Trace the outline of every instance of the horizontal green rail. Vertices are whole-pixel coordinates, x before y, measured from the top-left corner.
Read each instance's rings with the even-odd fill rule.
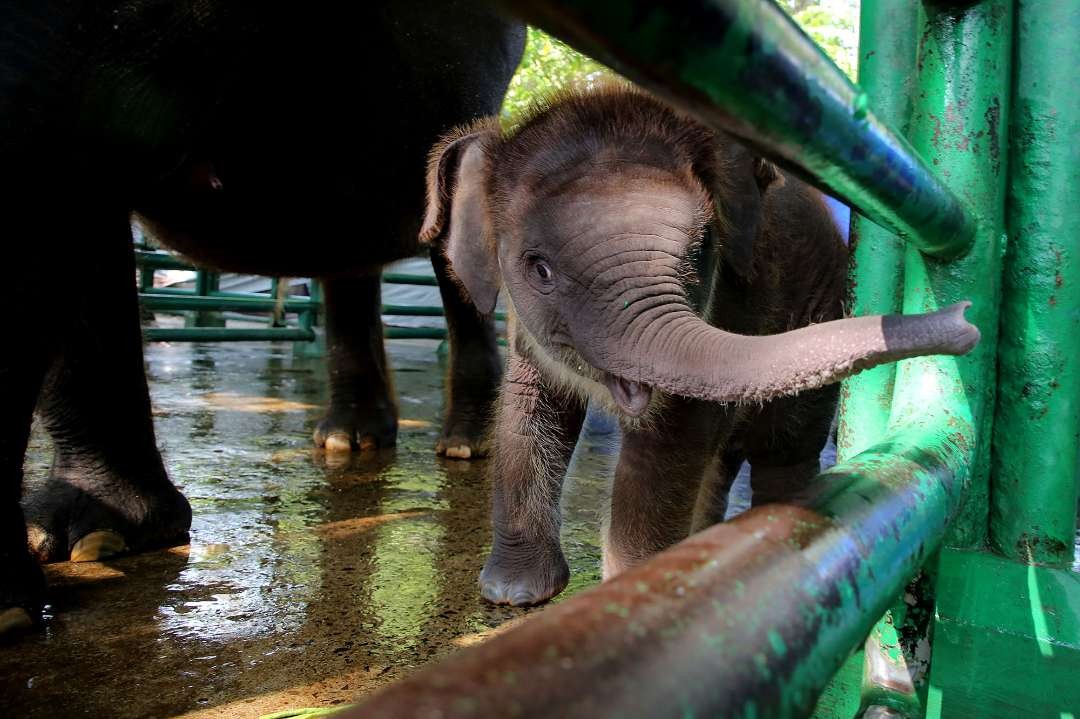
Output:
[[[870,112],[868,98],[775,3],[768,0],[670,0],[661,4],[651,0],[501,0],[516,13],[712,125],[726,129],[840,197],[873,220],[892,229],[922,251],[940,258],[963,254],[973,242],[976,222],[974,216],[918,155],[904,137]]]
[[[143,334],[145,341],[206,342],[251,341],[283,341],[306,342],[315,340],[316,336],[313,330],[301,328],[250,328],[196,327],[198,328],[143,328]]]
[[[143,328],[143,337],[147,341],[204,342],[244,341],[292,341],[301,342],[314,341],[316,336],[313,330],[295,327],[279,328],[239,328],[202,327],[198,328]],[[386,326],[383,335],[388,339],[429,339],[442,340],[447,338],[447,331],[442,328],[419,328]]]
[[[221,290],[212,290],[201,296],[195,289],[178,287],[156,287],[144,291],[144,294],[153,295],[168,295],[182,297],[208,297],[268,299],[273,297],[272,293],[240,292]],[[287,299],[291,301],[304,301],[316,306],[317,302],[314,298],[299,295],[290,295]]]
[[[270,297],[236,296],[223,296],[219,294],[208,296],[183,296],[175,294],[161,295],[154,293],[145,293],[140,295],[140,304],[148,310],[161,311],[185,311],[189,310],[265,312],[272,311],[280,306],[285,312],[298,313],[312,310],[316,305],[308,299],[278,301]]]
[[[300,327],[244,328],[205,327],[167,328],[146,328],[143,336],[149,341],[314,341],[316,336],[310,325],[310,315],[320,304],[319,299],[293,297],[280,301],[266,295],[223,291],[211,288],[202,293],[192,289],[169,287],[150,290],[140,293],[140,303],[146,310],[168,312],[240,312],[255,313],[270,312],[280,308],[286,312],[300,314]],[[136,246],[136,264],[145,270],[174,269],[202,272],[198,267],[165,252],[147,250],[144,246]],[[443,328],[385,326],[383,335],[389,339],[447,339],[447,331]],[[389,316],[443,317],[445,312],[441,306],[388,304],[381,307],[381,314]],[[383,273],[384,283],[426,286],[438,286],[437,277],[404,273]],[[497,312],[494,319],[505,321],[505,313]]]
[[[389,284],[397,284],[427,286],[438,286],[437,277],[425,275],[418,275],[405,273],[387,272],[382,275],[383,282]]]
[[[200,268],[181,258],[165,252],[142,250],[136,250],[135,253],[137,266],[144,268],[158,270],[175,270],[196,271]]]
[[[250,294],[220,291],[211,292],[208,296],[197,295],[193,290],[172,288],[156,288],[151,292],[143,293],[140,297],[141,304],[149,310],[173,310],[177,311],[194,310],[208,310],[261,312],[275,310],[278,306],[278,302],[268,296],[261,297]],[[434,306],[389,304],[382,306],[381,314],[393,316],[415,316],[438,317],[445,316],[442,306]],[[316,303],[308,298],[291,297],[283,302],[283,310],[290,313],[298,313],[311,309]],[[505,313],[495,313],[495,319],[505,320]]]

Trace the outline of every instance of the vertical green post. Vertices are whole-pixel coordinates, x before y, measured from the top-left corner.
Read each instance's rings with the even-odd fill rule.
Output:
[[[911,111],[916,58],[918,9],[916,3],[899,3],[894,0],[863,0],[860,13],[859,56],[859,85],[865,90],[876,113],[882,121],[906,134]],[[895,314],[901,308],[904,243],[894,234],[862,216],[853,213],[851,231],[853,250],[851,282],[852,315]],[[842,390],[837,445],[839,460],[845,460],[880,441],[886,433],[894,386],[895,365],[890,363],[864,371],[845,381]]]
[[[185,322],[185,326],[197,328],[210,327],[226,327],[226,322],[222,313],[218,311],[199,310],[189,314]],[[220,276],[216,273],[200,269],[196,271],[195,286],[195,295],[209,297],[220,289]]]
[[[323,311],[321,282],[315,278],[310,278],[309,291],[310,306],[298,314],[298,324],[301,329],[314,332],[315,339],[313,341],[299,342],[294,343],[293,350],[294,355],[304,357],[324,357],[326,353],[326,339],[325,330],[319,313]]]
[[[1011,149],[1009,224],[1011,241],[1006,259],[999,359],[1001,373],[995,430],[990,523],[992,545],[1007,557],[1038,564],[1070,565],[1076,528],[1078,441],[1080,429],[1080,380],[1075,363],[1080,354],[1080,195],[1080,97],[1077,93],[1075,71],[1080,64],[1080,3],[1019,0]]]
[[[1007,133],[1011,86],[1012,0],[989,0],[961,5],[943,0],[923,3],[917,57],[919,92],[914,104],[910,132],[913,145],[954,192],[958,193],[978,217],[975,243],[966,255],[950,262],[935,261],[910,247],[905,250],[904,313],[925,312],[965,298],[974,302],[966,315],[982,332],[981,343],[964,357],[923,357],[901,362],[898,366],[891,426],[939,426],[948,432],[949,441],[962,450],[968,459],[965,503],[947,541],[951,546],[982,547],[987,540],[990,438],[994,407],[996,354],[1001,259],[1005,241],[1005,184],[1008,156]]]
[[[893,0],[863,0],[860,9],[859,48],[859,82],[881,120],[907,135],[914,94],[919,11],[915,2],[898,3]],[[851,310],[854,315],[889,314],[899,312],[902,305],[904,244],[894,233],[853,212],[851,228],[852,261],[851,268]],[[838,460],[847,460],[883,439],[887,431],[894,387],[896,365],[890,363],[867,370],[846,380],[842,387],[837,442]],[[888,612],[871,632],[864,646],[862,680],[855,703],[864,710],[874,705],[908,709],[919,706],[903,666],[903,655],[898,643],[882,642],[884,636],[896,636],[892,615]]]

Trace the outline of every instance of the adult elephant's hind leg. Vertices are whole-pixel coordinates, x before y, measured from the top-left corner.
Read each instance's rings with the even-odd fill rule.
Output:
[[[502,375],[502,362],[498,350],[493,317],[483,317],[471,303],[462,296],[462,292],[450,275],[447,261],[440,246],[431,250],[432,262],[438,281],[447,324],[450,357],[446,386],[446,410],[441,435],[436,450],[438,454],[453,458],[466,459],[485,456],[488,452],[487,432]]]
[[[394,446],[398,429],[398,412],[395,404],[391,373],[385,353],[381,315],[381,275],[373,274],[329,279],[324,281],[324,294],[326,309],[330,403],[326,416],[317,426],[314,435],[315,446],[324,447],[329,452],[347,452],[351,450],[370,450]]]
[[[43,561],[65,560],[90,561],[121,553],[186,542],[191,520],[190,505],[168,478],[156,445],[143,359],[130,233],[125,213],[119,213],[105,221],[88,221],[82,228],[88,250],[70,263],[80,274],[66,283],[65,302],[53,317],[58,324],[60,352],[46,378],[37,409],[54,443],[54,460],[46,482],[24,500],[32,548]]]

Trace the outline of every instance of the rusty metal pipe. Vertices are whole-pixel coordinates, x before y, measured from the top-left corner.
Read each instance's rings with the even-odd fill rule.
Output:
[[[964,452],[945,437],[910,431],[879,444],[850,461],[819,476],[813,509],[775,505],[762,507],[700,533],[621,576],[548,609],[506,633],[412,674],[341,716],[359,719],[428,717],[778,716],[800,716],[810,712],[821,689],[939,542],[962,494]]]

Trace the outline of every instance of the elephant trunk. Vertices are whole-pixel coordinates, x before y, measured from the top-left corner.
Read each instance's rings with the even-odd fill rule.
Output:
[[[739,336],[713,327],[688,311],[678,311],[654,325],[656,331],[637,335],[634,348],[625,348],[608,357],[597,357],[595,365],[612,373],[608,385],[616,402],[628,410],[638,410],[642,388],[653,388],[675,395],[717,402],[759,402],[824,386],[870,367],[914,356],[939,354],[962,355],[972,349],[980,339],[979,330],[964,319],[964,311],[971,303],[961,302],[932,313],[913,315],[868,316],[822,323],[771,336]]]

